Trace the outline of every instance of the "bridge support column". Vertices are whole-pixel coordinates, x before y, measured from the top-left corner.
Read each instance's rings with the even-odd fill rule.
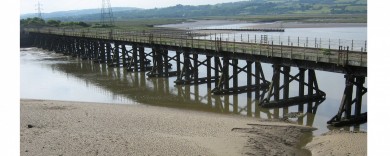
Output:
[[[211,88],[211,60],[212,56],[207,55],[206,58],[207,73],[207,87],[210,88]]]
[[[121,49],[122,61],[122,65],[125,69],[126,68],[129,66],[128,63],[127,58],[126,57],[128,53],[127,52],[125,44],[121,44]]]
[[[160,51],[160,49],[154,48],[152,48],[152,55],[153,61],[151,62],[153,62],[152,66],[153,66],[151,71],[147,74],[150,77],[162,77],[163,68],[163,64],[162,55]]]
[[[75,52],[72,56],[72,57],[76,57],[80,56],[80,40],[78,39],[76,39],[75,44]]]
[[[111,64],[112,62],[111,49],[112,51],[111,47],[111,44],[110,43],[106,43],[106,60],[108,64]]]
[[[170,76],[169,73],[169,67],[170,69],[169,65],[168,52],[169,51],[164,49],[162,52],[163,57],[164,61],[163,60],[164,64],[164,75],[165,77],[169,77]]]
[[[363,123],[367,121],[367,113],[361,113],[361,107],[362,99],[363,95],[367,92],[367,88],[363,87],[363,85],[365,82],[365,77],[361,76],[345,75],[346,82],[344,93],[341,101],[338,113],[329,121],[326,123],[336,126],[341,126],[360,123]],[[356,114],[352,115],[352,105],[355,104],[355,113]],[[353,98],[353,94],[354,86],[356,86],[355,99],[351,99]],[[344,117],[341,116],[344,114]]]
[[[198,73],[199,75],[198,66],[198,54],[194,53],[193,54],[193,69],[192,74],[193,72],[193,77],[194,83],[198,84],[198,77],[199,79]]]
[[[229,89],[229,75],[230,77],[229,72],[229,58],[227,57],[223,57],[223,66],[222,71],[223,69],[222,74],[223,72],[222,77],[222,79],[223,85],[225,89]]]
[[[292,68],[288,66],[284,66],[283,69],[284,70],[283,77],[283,82],[284,86],[283,91],[283,100],[287,100],[289,97],[289,93],[290,89],[289,91],[290,86],[289,81],[289,77],[291,69]],[[283,110],[283,114],[287,114],[289,109],[288,107],[284,107]]]
[[[185,50],[183,53],[183,58],[184,60],[182,70],[179,71],[181,72],[176,74],[178,74],[177,80],[175,82],[177,85],[190,84],[192,83],[191,75],[193,78],[193,70],[190,58],[190,56],[189,52]],[[180,64],[180,61],[179,58],[177,63]],[[179,55],[178,57],[180,57]]]
[[[81,39],[80,40],[79,46],[78,50],[79,48],[78,57],[81,58],[82,60],[86,60],[87,59],[85,47],[85,41]]]
[[[314,79],[316,78],[315,75],[314,70],[308,70],[308,94],[309,96],[313,96],[314,84]],[[307,112],[308,112],[312,113],[313,105],[313,101],[309,101],[308,104],[307,108]]]
[[[139,47],[139,51],[140,63],[140,71],[143,72],[147,69],[145,69],[146,67],[145,60],[146,62],[145,48],[143,47]]]
[[[236,59],[232,59],[233,69],[233,76],[232,74],[233,78],[233,88],[238,88],[238,60]]]
[[[105,47],[106,49],[105,44],[103,41],[100,41],[100,62],[102,63],[106,63],[106,52]]]
[[[113,55],[111,64],[110,65],[114,67],[120,67],[120,58],[119,45],[118,43],[114,43]]]
[[[190,79],[190,74],[191,70],[190,68],[191,64],[189,56],[189,52],[188,51],[184,51],[184,61],[183,70],[185,71],[181,71],[185,73],[184,74],[185,81],[189,81]]]
[[[99,42],[98,41],[94,41],[93,44],[93,49],[94,53],[93,60],[94,62],[98,62],[99,58]]]
[[[290,67],[283,67],[284,80],[284,84],[280,86],[280,76],[281,68],[275,65],[274,64],[274,69],[273,82],[272,82],[266,98],[260,102],[263,108],[281,108],[295,105],[299,105],[298,110],[303,113],[303,104],[307,103],[312,104],[312,102],[316,102],[320,103],[324,100],[326,95],[323,91],[319,90],[314,70],[310,69],[308,71],[308,83],[305,82],[305,73],[306,69],[299,69],[299,73],[294,76],[290,75]],[[299,96],[295,97],[289,97],[289,83],[295,80],[299,82]],[[279,92],[283,88],[283,99],[280,101]],[[306,85],[308,90],[308,95],[304,95],[305,87]],[[313,107],[308,105],[308,112],[312,112]],[[273,101],[270,101],[271,97],[273,97]],[[317,104],[315,108],[319,105]]]
[[[154,59],[157,59],[156,64],[153,66],[156,67],[157,65],[158,77],[163,77],[163,70],[164,66],[163,61],[163,56],[162,52],[163,53],[162,49],[155,49],[155,56],[156,58]]]
[[[181,74],[181,53],[178,51],[176,51],[176,67],[177,75],[177,79],[178,81],[181,77],[180,78]]]
[[[221,80],[220,79],[220,75],[219,71],[220,67],[220,61],[219,57],[215,56],[214,59],[214,71],[215,81],[216,79],[215,84],[216,89],[218,86],[218,82],[219,84]]]
[[[89,61],[91,58],[93,58],[93,53],[91,44],[91,40],[87,40],[85,44],[86,56]]]
[[[250,98],[252,94],[251,92],[252,90],[253,89],[248,86],[252,86],[252,66],[253,62],[249,61],[245,61],[247,62],[247,85],[249,88],[247,90],[247,97]]]
[[[279,101],[280,99],[280,73],[281,67],[278,65],[273,65],[274,74],[273,76],[273,80],[272,84],[273,82],[274,92],[274,99],[275,101]]]
[[[255,62],[255,85],[258,86],[260,85],[260,79],[261,81],[260,76],[260,71],[262,71],[260,62]],[[260,99],[260,90],[256,89],[258,90],[255,90],[255,99],[258,100]]]
[[[304,89],[305,77],[305,73],[306,69],[302,68],[299,68],[299,97],[302,98],[304,97]],[[303,103],[299,104],[298,108],[299,112],[303,112],[304,106],[303,108]]]
[[[130,67],[132,66],[134,67],[134,71],[138,71],[139,69],[138,70],[139,66],[138,67],[139,63],[138,58],[138,53],[139,49],[137,45],[133,45],[132,48],[132,56],[131,60],[132,60],[129,65]],[[139,55],[141,56],[141,54]],[[123,57],[125,57],[124,55]],[[141,61],[141,57],[140,58]],[[142,68],[141,66],[140,68]]]

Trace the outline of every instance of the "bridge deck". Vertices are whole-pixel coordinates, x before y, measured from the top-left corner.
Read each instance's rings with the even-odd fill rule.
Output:
[[[162,34],[137,33],[133,32],[117,32],[113,33],[110,31],[84,31],[79,30],[63,31],[48,29],[27,29],[26,31],[68,36],[113,40],[138,43],[143,44],[150,44],[164,46],[172,46],[186,48],[193,48],[206,50],[210,50],[218,52],[227,52],[254,55],[258,55],[276,58],[284,58],[298,60],[320,62],[338,65],[344,65],[360,67],[367,67],[367,52],[349,51],[345,49],[336,49],[320,48],[304,47],[288,45],[275,45],[272,43],[250,43],[215,40],[195,39],[192,37],[187,37]]]

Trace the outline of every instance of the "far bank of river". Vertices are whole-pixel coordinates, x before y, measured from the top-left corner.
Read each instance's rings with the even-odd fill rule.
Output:
[[[343,27],[367,27],[367,23],[314,23],[292,22],[272,22],[256,23],[252,23],[243,21],[231,20],[194,20],[190,22],[185,22],[177,24],[174,24],[160,25],[156,27],[165,27],[181,29],[195,29],[199,28],[216,27],[229,27],[240,28],[238,27],[247,28],[322,28]]]

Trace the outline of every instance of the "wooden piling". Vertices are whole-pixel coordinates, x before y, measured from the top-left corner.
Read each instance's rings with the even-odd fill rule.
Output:
[[[192,74],[193,72],[193,78],[195,83],[198,83],[198,72],[199,74],[198,69],[198,54],[194,53],[192,54],[193,56],[193,69]]]
[[[169,77],[169,63],[168,54],[168,50],[164,49],[162,52],[163,57],[164,61],[163,60],[164,64],[164,75],[165,77]]]
[[[299,97],[303,98],[304,96],[304,91],[305,87],[304,89],[305,81],[305,73],[306,69],[302,68],[299,68]],[[298,107],[299,112],[303,112],[303,104],[300,104]]]
[[[139,47],[139,51],[140,63],[140,71],[143,72],[144,72],[146,67],[145,60],[146,62],[145,48],[143,47]]]
[[[216,79],[215,87],[218,87],[218,83],[220,82],[219,69],[219,61],[220,61],[218,56],[215,56],[214,59],[214,69],[215,67],[214,71],[215,81]]]
[[[251,86],[252,84],[252,63],[254,62],[250,61],[246,61],[247,63],[247,86]],[[251,97],[252,95],[251,91],[253,90],[250,88],[248,88],[247,95],[247,97]]]
[[[282,68],[278,65],[273,65],[274,74],[273,78],[274,92],[274,99],[275,101],[279,101],[280,99],[280,68]]]
[[[229,72],[229,58],[225,56],[224,58],[223,56],[223,79],[222,77],[224,84],[224,89],[229,89],[229,75],[230,77]]]
[[[176,67],[177,75],[177,80],[180,80],[181,76],[180,78],[181,74],[181,63],[180,59],[181,61],[181,56],[179,51],[176,51],[176,65],[177,69]]]
[[[206,59],[207,73],[207,87],[210,88],[211,88],[211,60],[212,56],[207,55],[206,57],[207,61]]]
[[[139,70],[138,67],[139,69],[138,64],[139,63],[138,56],[138,50],[139,52],[138,47],[138,45],[134,45],[136,44],[132,45],[132,55],[133,65],[130,65],[130,67],[132,66],[134,67],[134,71],[138,71]],[[124,55],[123,57],[125,57]]]

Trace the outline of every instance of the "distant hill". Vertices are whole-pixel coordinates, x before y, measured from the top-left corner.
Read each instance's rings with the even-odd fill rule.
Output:
[[[95,9],[87,9],[77,10],[61,11],[49,13],[43,13],[43,18],[48,19],[68,19],[66,18],[72,19],[72,17],[77,19],[78,16],[86,16],[99,14],[99,18],[100,17],[101,9],[99,8]],[[124,11],[129,12],[137,10],[143,10],[139,8],[129,7],[113,7],[112,10],[114,13]],[[30,13],[32,14],[25,14],[21,15],[21,19],[31,18],[32,17],[36,17],[36,14],[34,13]]]
[[[148,9],[126,8],[113,8],[115,20],[121,20],[141,18],[190,18],[216,16],[237,16],[260,15],[294,14],[367,14],[367,0],[250,0],[248,1],[244,1],[218,4],[214,5],[201,5],[199,6],[179,5],[163,8]],[[60,12],[56,12],[43,15],[47,18],[52,18],[64,21],[96,21],[100,19],[100,9],[89,9],[87,10],[80,10]]]

